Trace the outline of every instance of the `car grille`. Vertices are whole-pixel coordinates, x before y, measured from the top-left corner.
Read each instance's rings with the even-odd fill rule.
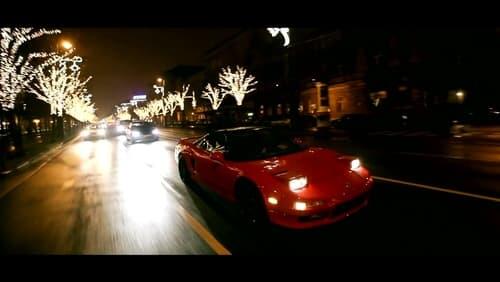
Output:
[[[348,211],[360,205],[367,199],[368,195],[365,194],[365,195],[360,196],[349,201],[336,206],[333,210],[332,212],[332,216],[336,216],[337,215]]]

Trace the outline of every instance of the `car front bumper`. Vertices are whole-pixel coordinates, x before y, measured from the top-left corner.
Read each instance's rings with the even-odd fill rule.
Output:
[[[288,228],[295,229],[304,229],[317,227],[334,223],[344,219],[356,213],[368,205],[370,195],[370,191],[361,194],[349,200],[332,206],[312,208],[304,211],[291,210],[285,211],[270,209],[268,209],[268,213],[271,223]]]

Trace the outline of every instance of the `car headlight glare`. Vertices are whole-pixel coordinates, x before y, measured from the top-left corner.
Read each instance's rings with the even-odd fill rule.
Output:
[[[307,185],[307,178],[305,177],[298,177],[289,180],[289,189],[293,192],[298,192],[304,189]]]
[[[356,170],[360,168],[361,167],[361,163],[359,159],[356,159],[352,160],[350,164],[351,166],[351,170]]]
[[[294,209],[296,210],[303,211],[307,209],[307,204],[304,202],[302,202],[298,201],[294,203]]]
[[[156,128],[152,130],[152,133],[155,135],[159,135],[160,131],[159,133],[159,130]]]

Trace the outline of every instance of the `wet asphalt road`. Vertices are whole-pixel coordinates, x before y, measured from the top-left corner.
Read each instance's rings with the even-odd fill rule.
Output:
[[[237,216],[234,207],[195,187],[186,188],[179,178],[173,155],[174,146],[180,137],[196,134],[190,131],[167,130],[162,133],[160,142],[128,145],[120,137],[94,141],[75,141],[64,148],[62,152],[31,175],[21,174],[12,177],[17,181],[3,181],[0,199],[0,249],[1,253],[74,254],[300,254],[352,255],[365,254],[500,254],[500,203],[382,181],[376,181],[371,204],[360,213],[334,225],[303,231],[293,231],[275,227],[253,228],[243,225]],[[399,154],[403,150],[392,148],[393,153],[381,155],[380,148],[371,149],[366,146],[347,142],[329,143],[327,145],[346,152],[358,153],[375,174],[393,179],[431,185],[496,197],[500,186],[494,162],[480,162],[460,159]]]

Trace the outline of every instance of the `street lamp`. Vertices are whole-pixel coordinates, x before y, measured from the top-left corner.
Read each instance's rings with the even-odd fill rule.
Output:
[[[156,81],[161,85],[157,85],[155,84],[153,85],[155,93],[157,94],[161,94],[163,98],[164,94],[165,82],[165,80],[159,77]]]
[[[69,50],[73,48],[73,44],[70,42],[66,40],[62,40],[64,41],[61,41],[61,45],[65,50]]]
[[[458,103],[463,103],[465,94],[464,93],[462,90],[459,90],[455,93],[457,100]]]

